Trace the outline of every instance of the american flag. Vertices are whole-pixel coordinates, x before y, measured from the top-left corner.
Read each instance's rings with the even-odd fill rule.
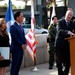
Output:
[[[35,38],[34,25],[34,5],[33,0],[32,0],[31,7],[31,28],[27,35],[26,34],[27,45],[27,49],[29,53],[30,54],[32,59],[34,60],[34,58],[36,55],[36,42]]]

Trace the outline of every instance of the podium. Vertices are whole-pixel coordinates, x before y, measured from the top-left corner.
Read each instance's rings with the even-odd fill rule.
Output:
[[[66,39],[68,39],[70,43],[70,55],[71,67],[71,75],[75,75],[75,36],[72,37]]]

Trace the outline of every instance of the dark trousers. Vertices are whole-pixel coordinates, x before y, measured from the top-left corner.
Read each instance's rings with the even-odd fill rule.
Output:
[[[65,47],[67,48],[56,48],[56,53],[57,65],[58,71],[58,75],[68,75],[70,67],[70,52],[69,47]],[[63,69],[64,66],[64,71]]]
[[[53,67],[55,59],[55,53],[54,42],[50,42],[49,45],[49,67]]]
[[[22,61],[23,57],[23,53],[15,53],[13,54],[12,52],[12,61],[11,66],[10,75],[19,75],[19,72]]]

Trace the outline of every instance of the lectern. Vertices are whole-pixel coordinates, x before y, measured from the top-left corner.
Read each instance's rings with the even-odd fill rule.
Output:
[[[70,43],[70,55],[71,67],[71,75],[75,75],[75,36],[69,38],[68,39]]]

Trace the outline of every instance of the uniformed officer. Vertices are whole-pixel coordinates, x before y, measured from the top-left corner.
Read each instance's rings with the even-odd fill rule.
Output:
[[[56,33],[56,27],[58,20],[56,16],[53,16],[52,18],[52,22],[53,22],[50,26],[49,30],[48,28],[49,32],[49,38],[50,36],[49,46],[49,69],[52,69],[54,64],[54,60],[55,60],[54,58],[55,54],[55,50],[54,45]]]

